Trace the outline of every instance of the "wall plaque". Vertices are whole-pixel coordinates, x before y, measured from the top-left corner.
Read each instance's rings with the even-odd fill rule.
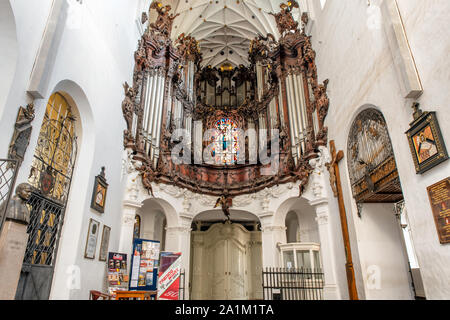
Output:
[[[450,177],[427,188],[430,201],[433,213],[440,242],[442,244],[450,243]]]

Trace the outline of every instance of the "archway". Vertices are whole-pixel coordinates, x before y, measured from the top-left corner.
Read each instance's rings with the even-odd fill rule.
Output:
[[[143,202],[143,206],[137,211],[137,214],[140,218],[140,238],[143,239],[160,242],[160,250],[164,252],[166,245],[166,229],[168,225],[167,220],[167,214],[165,209],[157,199],[149,199]]]
[[[387,125],[383,114],[373,106],[366,106],[366,108],[356,116],[350,129],[347,150],[347,162],[353,196],[356,202],[359,218],[355,222],[358,238],[358,245],[366,299],[411,299],[418,296],[413,287],[421,285],[420,271],[415,270],[416,279],[412,277],[412,269],[417,266],[414,255],[411,250],[406,249],[413,247],[410,238],[404,236],[402,229],[407,219],[406,213],[403,209],[403,194],[394,153],[394,148],[391,142]]]
[[[77,111],[73,100],[69,101],[61,92],[54,92],[48,101],[38,140],[30,170],[28,182],[32,187],[32,194],[28,202],[30,210],[30,223],[27,230],[29,237],[16,296],[20,300],[45,300],[49,299],[52,286],[61,234],[61,230],[64,223],[66,210],[69,198],[79,145],[77,140],[78,132],[75,115]]]
[[[0,1],[0,47],[2,48],[0,51],[0,70],[2,70],[0,77],[0,118],[1,118],[5,109],[6,100],[7,100],[15,74],[18,55],[18,44],[17,39],[15,18],[11,6],[10,1]]]
[[[225,221],[222,210],[212,210],[201,213],[194,218],[191,240],[191,290],[190,297],[194,300],[249,300],[262,299],[262,243],[259,218],[249,212],[237,210],[231,210],[230,221]]]

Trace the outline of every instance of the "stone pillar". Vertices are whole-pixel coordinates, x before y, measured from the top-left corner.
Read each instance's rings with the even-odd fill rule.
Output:
[[[324,300],[338,300],[342,298],[337,283],[337,271],[336,254],[333,244],[334,239],[332,226],[329,222],[330,211],[329,204],[329,198],[333,198],[328,193],[326,184],[329,183],[325,178],[325,163],[329,163],[331,158],[328,149],[325,147],[319,147],[320,150],[319,157],[310,161],[310,164],[314,169],[312,174],[311,181],[314,199],[309,202],[310,205],[315,208],[316,216],[316,220],[318,224],[319,235],[321,248],[322,266],[324,274],[325,285],[324,290]]]
[[[324,300],[341,300],[340,292],[337,285],[336,266],[337,268],[335,254],[332,244],[333,242],[331,226],[329,222],[329,216],[330,212],[327,199],[313,200],[309,203],[316,209],[316,220],[318,224],[319,235],[320,239],[322,262],[325,283],[324,292]]]
[[[138,210],[142,207],[142,203],[127,200],[123,202],[123,210],[121,231],[120,238],[119,249],[119,253],[127,254],[127,263],[129,271],[130,269],[131,258],[133,247],[134,226],[135,222],[135,217]]]
[[[284,244],[287,242],[286,235],[286,226],[275,226],[270,223],[267,223],[264,218],[261,218],[262,230],[262,252],[263,268],[274,267],[280,267],[280,253],[277,244]]]
[[[6,220],[4,224],[2,232],[0,236],[0,282],[1,286],[0,293],[0,300],[14,300],[20,276],[23,261],[27,245],[29,235],[27,233],[27,225],[13,220]]]
[[[171,252],[182,252],[181,263],[181,267],[185,272],[185,299],[189,301],[190,281],[190,268],[191,230],[192,232],[191,223],[186,219],[180,223],[183,225],[173,227],[169,225],[166,229],[166,251]]]

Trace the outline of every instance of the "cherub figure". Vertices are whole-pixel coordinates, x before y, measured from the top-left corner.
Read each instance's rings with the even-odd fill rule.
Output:
[[[227,221],[231,221],[230,211],[229,209],[232,205],[232,198],[230,198],[227,190],[225,190],[224,195],[223,195],[218,199],[214,208],[219,208],[217,207],[221,206],[224,213],[227,218]]]

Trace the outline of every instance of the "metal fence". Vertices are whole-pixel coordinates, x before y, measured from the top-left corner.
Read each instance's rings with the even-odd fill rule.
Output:
[[[180,278],[179,295],[179,300],[185,300],[185,270],[182,270],[181,275],[180,273]]]
[[[262,271],[263,279],[263,292],[264,300],[323,300],[324,276],[322,269],[317,269],[303,268],[299,269],[289,268],[267,268]]]
[[[0,159],[0,234],[3,227],[4,222],[6,219],[6,213],[9,201],[11,197],[14,192],[13,190],[16,179],[18,162],[16,160]]]

